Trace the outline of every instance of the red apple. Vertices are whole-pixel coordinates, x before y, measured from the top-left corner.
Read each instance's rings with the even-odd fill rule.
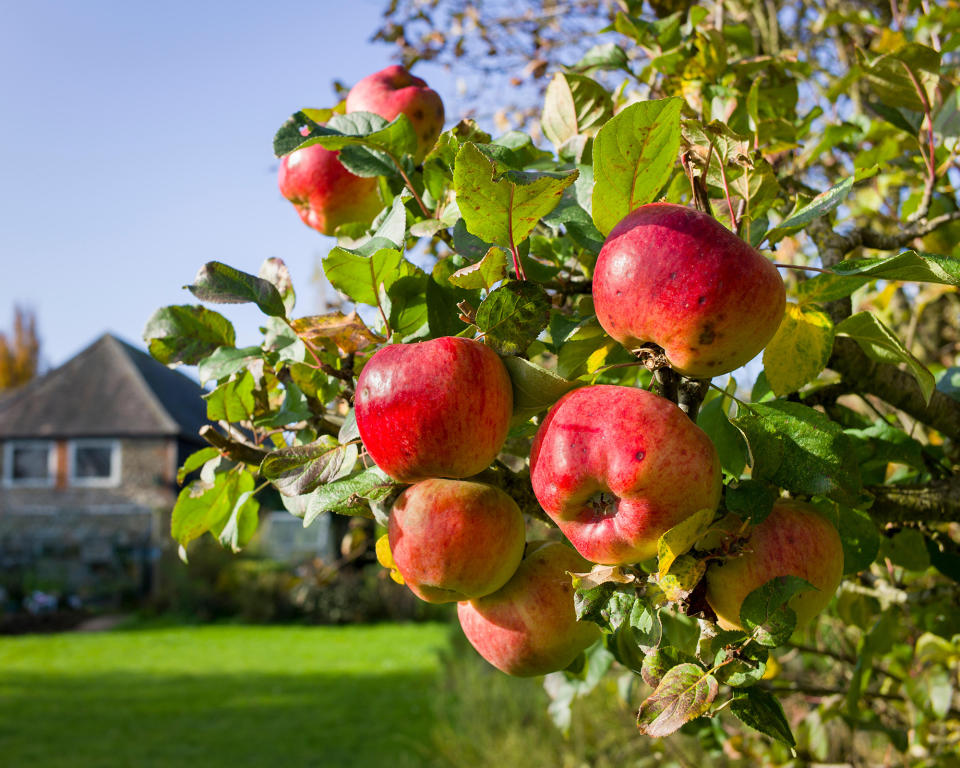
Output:
[[[389,543],[394,563],[409,588],[420,598],[431,603],[453,602],[484,596],[501,588],[515,572],[523,556],[525,540],[525,523],[520,509],[511,497],[496,487],[476,482],[431,478],[409,487],[399,496],[392,508],[389,523]]]
[[[751,592],[776,577],[791,575],[805,579],[818,589],[803,592],[793,597],[787,604],[797,613],[798,625],[808,621],[826,607],[840,583],[843,571],[843,552],[841,540],[835,527],[809,504],[794,499],[779,499],[769,516],[753,528],[740,554],[710,565],[706,572],[707,588],[706,599],[717,614],[720,626],[726,629],[741,629],[740,612],[743,601]]]
[[[420,78],[414,76],[401,66],[393,65],[360,80],[349,92],[346,99],[346,112],[365,111],[375,113],[392,122],[401,112],[409,118],[416,132],[418,145],[415,161],[420,162],[434,144],[442,131],[444,120],[444,107],[440,96]]]
[[[599,628],[591,622],[578,622],[574,610],[572,581],[568,572],[587,572],[591,565],[570,548],[560,542],[531,542],[524,558],[516,572],[503,588],[487,596],[458,604],[458,617],[466,638],[484,659],[505,673],[517,676],[536,676],[566,668],[600,636]]]
[[[304,223],[326,235],[333,235],[339,225],[356,222],[368,225],[383,207],[379,194],[377,178],[358,177],[348,171],[338,160],[338,152],[325,149],[319,145],[311,145],[282,157],[278,181],[281,194],[293,204]]]
[[[531,449],[531,483],[542,507],[581,554],[593,563],[622,564],[640,562],[657,554],[657,540],[664,532],[698,510],[718,507],[721,488],[721,472],[717,453],[709,437],[672,402],[646,391],[631,387],[600,385],[573,390],[555,404],[540,427]]]
[[[651,341],[664,349],[672,368],[689,377],[708,378],[737,369],[758,354],[773,337],[782,319],[785,305],[785,288],[776,266],[710,216],[684,206],[655,202],[636,209],[619,222],[606,239],[599,255],[593,278],[593,294],[597,318],[608,334],[632,351]]]
[[[378,350],[364,367],[358,381],[355,399],[356,420],[364,446],[378,466],[390,476],[403,482],[413,482],[432,477],[464,478],[479,473],[490,465],[499,452],[506,438],[512,411],[512,385],[505,367],[495,352],[479,342],[467,338],[446,337],[419,343],[389,345]]]

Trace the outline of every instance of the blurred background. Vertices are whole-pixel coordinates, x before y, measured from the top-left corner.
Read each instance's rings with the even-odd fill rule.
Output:
[[[465,115],[498,132],[527,118],[495,107],[538,99],[536,77],[505,38],[497,66],[470,66],[473,46],[491,51],[468,16],[459,17],[469,48],[422,54],[442,43],[415,17],[430,5],[372,0],[279,7],[257,2],[77,3],[41,0],[0,3],[0,169],[0,390],[9,394],[44,375],[42,395],[32,408],[8,409],[0,431],[6,464],[36,480],[29,492],[0,487],[0,752],[4,766],[294,765],[339,766],[617,765],[632,751],[633,715],[600,695],[596,712],[563,735],[549,718],[542,681],[510,680],[483,663],[460,636],[451,607],[426,606],[388,578],[373,556],[368,531],[341,519],[308,528],[266,498],[258,542],[238,557],[208,538],[181,563],[158,510],[170,509],[176,494],[175,466],[195,448],[204,408],[194,370],[171,373],[145,355],[140,333],[155,307],[194,301],[184,289],[204,262],[215,258],[254,273],[269,256],[284,259],[297,286],[299,313],[318,313],[336,299],[318,264],[335,241],[303,226],[277,188],[272,135],[296,108],[334,106],[360,77],[402,59],[444,97],[448,126]],[[231,307],[239,345],[258,342],[259,310]],[[490,4],[496,14],[533,13],[540,4]]]

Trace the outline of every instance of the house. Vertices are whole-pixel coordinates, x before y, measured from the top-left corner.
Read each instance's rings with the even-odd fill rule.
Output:
[[[197,432],[206,422],[202,388],[192,379],[153,360],[148,354],[107,333],[59,368],[0,399],[0,585],[17,590],[39,589],[91,598],[122,595],[136,596],[148,591],[158,548],[169,544],[169,514],[177,495],[176,471],[185,457],[205,444]]]

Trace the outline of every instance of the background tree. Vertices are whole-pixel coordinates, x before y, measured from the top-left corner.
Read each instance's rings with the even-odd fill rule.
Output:
[[[36,331],[36,319],[34,313],[21,307],[15,307],[12,335],[0,332],[0,391],[17,388],[32,379],[37,373],[39,357],[39,341]]]
[[[228,320],[203,306],[166,307],[153,315],[145,334],[153,354],[166,363],[198,363],[201,378],[218,382],[208,401],[210,447],[185,464],[204,473],[179,497],[172,533],[183,546],[208,531],[236,549],[256,530],[257,489],[271,482],[306,524],[325,512],[368,516],[385,525],[390,503],[402,489],[363,453],[352,409],[358,372],[382,346],[452,335],[478,336],[500,353],[514,383],[515,412],[507,444],[484,478],[514,496],[535,535],[555,536],[530,490],[529,446],[547,408],[568,390],[596,382],[648,388],[675,402],[708,433],[719,454],[725,486],[717,518],[697,515],[662,536],[656,561],[599,570],[577,579],[577,613],[605,631],[582,664],[546,677],[557,723],[569,726],[570,701],[608,679],[638,713],[641,732],[658,737],[679,730],[728,763],[786,765],[793,759],[935,766],[957,765],[960,572],[960,370],[957,366],[957,147],[960,128],[956,51],[960,46],[960,10],[956,3],[716,3],[648,8],[639,2],[504,3],[392,2],[380,34],[405,56],[462,65],[485,60],[480,72],[543,82],[542,102],[516,116],[518,129],[494,138],[468,120],[444,132],[420,165],[413,162],[417,136],[403,115],[390,123],[337,108],[300,110],[276,134],[277,155],[318,145],[334,151],[353,174],[377,179],[385,207],[376,220],[340,228],[340,242],[323,260],[325,275],[365,313],[294,317],[294,293],[282,262],[268,260],[258,278],[211,261],[189,288],[204,302],[254,301],[268,317],[262,345],[238,347]],[[605,333],[593,311],[593,269],[604,238],[625,214],[656,199],[686,205],[710,214],[781,267],[789,295],[784,319],[757,367],[712,381],[679,375],[650,344],[634,355]],[[835,601],[813,626],[793,632],[797,617],[785,608],[793,583],[768,583],[740,613],[752,632],[722,634],[705,599],[704,570],[738,545],[725,526],[736,515],[759,527],[781,494],[809,502],[838,527],[846,576]],[[403,254],[431,254],[425,271]]]

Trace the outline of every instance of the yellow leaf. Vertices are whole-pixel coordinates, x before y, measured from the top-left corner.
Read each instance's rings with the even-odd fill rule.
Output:
[[[626,571],[620,566],[595,565],[588,573],[570,573],[574,587],[578,589],[588,590],[596,587],[603,583],[611,582],[621,584],[628,584],[636,581],[636,576]]]
[[[707,530],[714,517],[714,509],[705,508],[696,512],[664,533],[658,540],[658,573],[660,580],[669,572],[675,560],[680,556],[689,551],[702,534]]]
[[[814,307],[788,303],[780,326],[763,353],[763,362],[767,378],[774,393],[779,397],[796,391],[809,382],[815,379],[826,366],[833,348],[834,328],[829,316]]]
[[[379,564],[390,571],[390,576],[397,584],[404,584],[403,577],[397,569],[392,554],[390,547],[388,534],[384,534],[376,541],[375,550],[377,560]]]
[[[603,366],[609,354],[618,346],[617,342],[611,340],[603,346],[591,353],[587,360],[586,367],[588,373],[593,373]]]
[[[354,353],[372,344],[381,343],[385,340],[369,330],[355,311],[346,316],[342,312],[337,311],[325,314],[300,318],[293,321],[292,325],[297,335],[307,341],[333,345],[345,354]]]
[[[688,555],[684,555],[677,558],[671,566],[669,572],[660,577],[658,583],[668,600],[675,602],[685,599],[693,590],[704,574],[706,566],[705,562]]]

